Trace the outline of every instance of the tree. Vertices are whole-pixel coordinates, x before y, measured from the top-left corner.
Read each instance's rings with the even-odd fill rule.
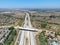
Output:
[[[14,30],[14,27],[12,26],[7,29],[11,30]]]
[[[55,38],[58,34],[60,37],[60,30],[57,30],[55,33]]]
[[[51,14],[50,18],[56,18],[56,16],[52,15]]]
[[[46,28],[47,24],[46,23],[42,23],[41,26],[42,28]]]
[[[44,33],[40,33],[39,35],[40,45],[46,45],[47,44],[47,40]]]

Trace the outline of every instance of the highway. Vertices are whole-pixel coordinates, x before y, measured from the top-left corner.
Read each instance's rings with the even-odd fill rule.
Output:
[[[34,36],[33,32],[30,32],[30,35],[31,45],[36,45],[35,37]]]
[[[27,32],[27,31],[22,31],[22,34],[21,34],[20,41],[19,41],[19,45],[25,45],[25,43],[24,42],[25,40],[24,39],[25,39],[25,36],[26,36],[27,40],[28,40],[28,43],[26,41],[27,45],[36,45],[35,38],[34,38],[34,35],[33,32],[29,32],[29,31]],[[31,30],[32,26],[30,21],[29,13],[26,13],[25,21],[23,26],[24,28],[30,28],[28,30]],[[26,35],[25,35],[25,32],[26,32]],[[27,29],[26,29],[27,30]]]
[[[32,32],[30,32],[30,42],[31,44],[29,45],[36,45],[35,36],[34,38],[34,33]],[[33,28],[31,23],[29,13],[27,13],[28,19],[28,24],[30,25],[28,25],[31,30]],[[35,29],[34,28],[34,30],[35,30]]]
[[[19,40],[19,45],[24,45],[25,33],[25,31],[22,31],[20,39],[19,38],[20,42]]]

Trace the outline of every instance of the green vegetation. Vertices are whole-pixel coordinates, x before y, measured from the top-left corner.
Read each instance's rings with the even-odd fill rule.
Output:
[[[59,23],[55,23],[44,21],[40,21],[42,22],[50,24],[60,25]]]
[[[41,32],[39,35],[40,45],[47,45],[47,39],[44,33],[45,32]]]
[[[52,18],[56,18],[56,16],[52,15],[48,17]]]
[[[48,34],[47,39],[51,38],[52,40],[54,37],[50,35],[49,36]]]
[[[60,37],[60,30],[56,30],[58,31],[55,31],[55,38],[58,34]]]
[[[14,27],[12,26],[8,28],[10,29],[8,30],[14,30]]]
[[[42,20],[37,20],[35,21],[39,21],[43,23],[50,24],[60,25],[59,23],[55,23],[46,21],[45,20],[41,21]]]
[[[20,27],[22,25],[24,20],[23,19],[19,21],[18,24]]]
[[[46,28],[47,24],[45,23],[41,23],[41,28]]]
[[[32,17],[37,17],[34,15],[32,15]]]
[[[10,27],[9,30],[11,30],[10,34],[8,36],[5,42],[5,45],[10,45],[13,40],[15,35],[16,35],[16,29],[15,31],[14,27]]]
[[[0,45],[3,45],[1,42]]]

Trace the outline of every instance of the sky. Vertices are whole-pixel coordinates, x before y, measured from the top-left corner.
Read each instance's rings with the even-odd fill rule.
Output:
[[[60,0],[0,0],[0,8],[60,8]]]

